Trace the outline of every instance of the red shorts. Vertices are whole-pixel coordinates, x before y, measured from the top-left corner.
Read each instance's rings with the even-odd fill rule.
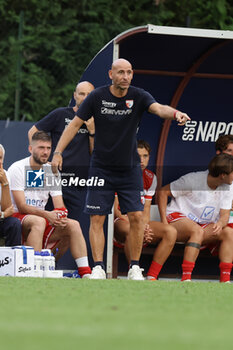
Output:
[[[169,214],[168,214],[166,218],[167,218],[168,223],[172,223],[180,220],[184,218],[188,218],[185,215],[179,212],[174,212]],[[203,228],[207,227],[207,226],[212,223],[208,223],[202,224],[196,223],[199,225]]]
[[[187,217],[183,214],[178,212],[175,212],[168,214],[166,218],[167,218],[168,223],[170,223],[178,221],[184,218],[185,218]]]
[[[49,243],[49,240],[53,233],[55,229],[56,228],[51,225],[50,224],[46,218],[46,225],[43,237],[42,249],[52,249],[59,243],[59,239],[55,242]],[[31,214],[22,214],[18,212],[17,212],[12,215],[12,216],[18,218],[23,224],[24,218]],[[23,245],[25,243],[23,235],[22,236],[22,241]]]

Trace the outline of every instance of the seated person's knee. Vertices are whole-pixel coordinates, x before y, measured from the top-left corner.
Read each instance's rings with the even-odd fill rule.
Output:
[[[172,243],[175,243],[177,239],[177,232],[176,228],[168,224],[167,226],[166,224],[165,231],[165,235],[168,240]]]

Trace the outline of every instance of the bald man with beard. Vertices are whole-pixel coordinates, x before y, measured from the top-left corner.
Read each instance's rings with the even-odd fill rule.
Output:
[[[131,63],[125,59],[120,58],[114,61],[109,72],[109,77],[113,83],[109,86],[104,86],[93,90],[77,111],[76,116],[64,132],[57,146],[52,162],[54,167],[62,168],[62,153],[85,122],[93,115],[95,124],[95,140],[90,167],[89,176],[103,180],[105,185],[88,188],[85,207],[85,212],[90,214],[90,229],[89,233],[93,258],[95,264],[91,275],[91,279],[105,279],[106,275],[103,260],[105,241],[103,226],[106,217],[111,211],[115,195],[117,191],[120,206],[122,213],[128,214],[130,225],[129,239],[130,257],[131,262],[128,273],[128,280],[144,280],[143,274],[139,264],[143,240],[144,226],[142,218],[143,205],[141,201],[141,193],[143,193],[142,173],[137,149],[136,134],[138,126],[144,111],[148,111],[164,119],[175,119],[179,125],[184,125],[186,121],[190,119],[188,115],[169,106],[162,105],[156,101],[152,95],[144,90],[130,85],[133,77],[133,71]]]
[[[33,134],[38,131],[44,131],[50,133],[52,140],[52,152],[54,151],[61,135],[64,130],[70,123],[73,119],[80,106],[85,99],[94,88],[94,87],[88,80],[78,83],[73,94],[75,105],[74,107],[61,107],[54,110],[31,127],[28,133],[29,140],[29,144]],[[69,146],[64,153],[63,174],[73,174],[74,177],[78,176],[81,178],[87,178],[90,159],[90,155],[93,149],[95,129],[93,117],[86,121],[80,129],[72,143]],[[76,186],[68,186],[62,188],[64,202],[68,210],[68,216],[73,219],[80,220],[80,215],[83,215],[83,203],[85,200],[85,192],[83,189]],[[69,175],[62,175],[62,178],[69,179]]]
[[[90,157],[93,149],[95,129],[93,117],[92,117],[83,124],[72,143],[67,148],[64,153],[64,162],[61,177],[69,181],[70,177],[77,178],[87,178],[90,161]],[[44,131],[50,133],[52,141],[52,154],[64,130],[74,118],[75,114],[84,100],[94,88],[93,84],[87,81],[83,81],[78,83],[73,94],[75,105],[74,107],[60,107],[53,110],[47,115],[33,125],[28,133],[29,143],[30,144],[32,136],[38,131]],[[87,244],[89,244],[88,239],[89,216],[83,213],[86,194],[86,189],[74,185],[62,187],[63,200],[68,211],[68,217],[79,221],[83,231]],[[67,252],[65,258],[60,260],[59,264],[59,268],[67,268],[68,265],[70,270],[77,267],[73,264],[73,259],[69,251]],[[52,199],[50,199],[46,207],[49,211],[53,209]]]

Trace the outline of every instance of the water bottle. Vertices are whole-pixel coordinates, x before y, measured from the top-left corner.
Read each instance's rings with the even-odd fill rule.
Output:
[[[50,256],[49,252],[45,251],[42,251],[41,254],[41,256],[43,260],[43,269],[44,273],[50,271]]]
[[[37,277],[43,277],[43,262],[41,254],[39,251],[35,251],[34,254],[34,276]]]
[[[55,271],[55,258],[53,254],[54,253],[51,253],[50,258],[50,269],[51,271]]]
[[[34,271],[38,271],[40,270],[41,256],[39,251],[35,251],[34,254]]]

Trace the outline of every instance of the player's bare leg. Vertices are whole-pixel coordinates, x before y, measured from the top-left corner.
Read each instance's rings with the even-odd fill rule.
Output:
[[[157,243],[159,240],[159,243],[155,250],[152,263],[147,274],[147,279],[152,280],[156,280],[161,270],[163,265],[169,256],[175,244],[177,237],[177,233],[176,229],[169,224],[164,224],[160,222],[152,221],[149,224],[149,225],[153,233],[153,239],[151,243]]]
[[[219,238],[221,242],[219,252],[219,257],[220,261],[224,261],[227,262],[232,263],[233,259],[233,229],[227,226],[222,230],[222,231]]]
[[[201,244],[203,240],[204,234],[204,230],[198,224],[187,218],[185,218],[171,223],[171,225],[177,229],[177,241],[186,243],[185,251],[184,252],[184,260],[187,260],[191,262],[195,262],[199,254],[199,249]],[[189,245],[187,243],[196,243],[192,246],[191,244]],[[199,244],[199,248],[198,247]]]
[[[129,235],[127,235],[126,238],[124,248],[124,252],[127,260],[130,265],[131,258],[130,260],[130,246],[129,239]]]
[[[124,244],[124,250],[128,263],[130,263],[130,254],[129,239],[128,239],[130,228],[130,224],[128,220],[129,219],[125,220],[118,219],[114,224],[114,236],[117,241],[118,242]]]
[[[90,220],[90,225],[89,234],[92,253],[93,259],[95,263],[95,265],[92,271],[91,279],[106,279],[105,267],[103,261],[103,257],[105,241],[104,231],[103,227],[106,216],[104,215],[91,215]]]
[[[125,220],[118,219],[114,224],[114,236],[116,240],[120,243],[124,244],[127,236],[130,229],[130,226],[129,221],[125,221]]]
[[[230,282],[230,277],[232,268],[233,254],[233,229],[228,226],[227,226],[217,235],[212,233],[212,226],[214,225],[208,225],[206,229],[204,231],[204,239],[203,243],[204,245],[210,243],[218,243],[220,240],[219,254],[219,258],[220,262],[219,266],[220,270],[220,282]]]
[[[65,245],[62,249],[67,250],[67,240],[68,238],[71,254],[75,261],[77,265],[79,273],[81,277],[90,277],[91,270],[88,263],[86,243],[84,238],[82,232],[79,222],[75,220],[68,219],[65,227],[56,227],[54,231],[49,240],[49,243],[54,243],[61,240],[60,245],[64,239]],[[60,255],[63,251],[61,248]]]
[[[69,219],[68,218],[67,224],[64,228],[62,227],[56,227],[54,231],[54,233],[49,240],[49,243],[53,242],[59,239],[68,238],[70,243],[69,244],[71,253],[74,259],[87,255],[87,250],[86,245],[79,222],[75,220]]]
[[[153,221],[149,223],[150,227],[154,233],[155,237],[155,241],[159,239],[160,241],[155,251],[153,258],[153,260],[158,262],[159,264],[163,265],[166,260],[170,254],[175,244],[177,237],[177,232],[175,228],[168,224],[164,224],[160,222]]]
[[[52,250],[52,252],[54,255],[56,261],[58,261],[66,252],[69,249],[70,245],[70,240],[68,236],[66,237],[62,237],[56,245]]]
[[[200,249],[204,234],[204,230],[198,224],[187,218],[185,218],[172,223],[170,224],[177,229],[177,241],[186,243],[184,252],[184,256],[182,266],[182,281],[191,281],[191,275],[195,265],[195,262],[199,254]]]
[[[90,228],[89,233],[90,241],[92,252],[93,259],[95,262],[98,261],[103,261],[103,255],[105,242],[104,231],[103,227],[106,216],[104,215],[91,215],[90,220]]]
[[[34,248],[35,251],[41,251],[43,242],[43,236],[46,225],[46,222],[44,218],[34,215],[29,215],[24,218],[22,225],[23,236],[25,241],[25,244]]]
[[[139,261],[142,249],[143,242],[144,228],[142,213],[141,211],[136,211],[138,212],[129,212],[128,215],[130,223],[129,237],[130,257],[131,260]]]

